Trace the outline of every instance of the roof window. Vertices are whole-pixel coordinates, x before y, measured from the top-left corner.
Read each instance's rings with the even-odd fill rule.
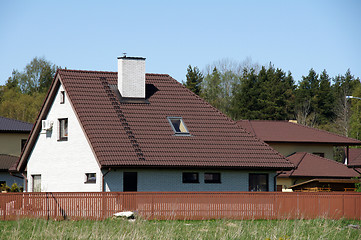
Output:
[[[184,123],[182,118],[180,117],[167,117],[170,124],[172,128],[176,135],[190,135],[187,128],[186,127]]]

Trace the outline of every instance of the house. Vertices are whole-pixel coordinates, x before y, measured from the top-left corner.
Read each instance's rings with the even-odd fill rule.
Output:
[[[287,157],[288,160],[294,164],[295,169],[289,171],[285,171],[279,174],[277,181],[277,185],[282,185],[283,189],[291,188],[291,186],[300,184],[301,183],[316,179],[341,180],[350,179],[359,176],[359,173],[349,168],[345,165],[341,163],[309,153],[305,152],[297,152]],[[343,192],[344,188],[341,188],[342,184],[335,189],[339,190],[342,189]]]
[[[29,123],[3,117],[0,116],[0,185],[3,184],[10,186],[14,183],[23,186],[23,181],[20,177],[16,177],[9,174],[9,168],[17,161],[26,142],[33,125]]]
[[[296,184],[316,178],[323,177],[334,179],[355,177],[358,173],[350,169],[345,168],[345,166],[334,162],[333,150],[335,146],[346,146],[346,157],[350,146],[354,146],[361,145],[361,141],[325,131],[298,124],[291,121],[250,120],[239,120],[237,124],[268,144],[287,158],[295,165],[296,169],[285,173],[278,172],[277,183],[277,189],[280,191]]]
[[[61,70],[57,72],[28,142],[17,164],[12,171],[26,174],[27,191],[196,191],[274,191],[276,171],[293,169],[293,165],[277,152],[265,143],[257,139],[199,97],[194,94],[168,75],[162,74],[145,74],[145,58],[121,57],[118,60],[118,72],[83,71],[75,70]]]
[[[314,128],[295,123],[291,121],[281,121],[259,120],[241,120],[236,122],[243,128],[253,134],[258,138],[269,144],[273,148],[285,156],[287,156],[296,152],[306,152],[323,157],[334,160],[333,152],[334,146],[345,146],[345,147],[361,145],[361,141],[343,136],[337,134]]]

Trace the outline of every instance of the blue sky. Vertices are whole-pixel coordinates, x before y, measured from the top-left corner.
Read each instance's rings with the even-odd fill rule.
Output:
[[[296,81],[300,80],[302,75],[307,75],[311,67],[319,73],[325,68],[331,77],[345,73],[349,67],[352,74],[361,78],[361,1],[354,0],[344,1],[314,1],[309,0],[297,1],[167,1],[66,1],[24,1],[0,0],[0,85],[4,84],[14,69],[22,70],[35,56],[43,57],[57,65],[71,69],[117,71],[117,57],[126,52],[128,56],[142,56],[147,58],[146,71],[154,73],[166,73],[181,81],[185,79],[186,69],[189,64],[204,69],[207,65],[224,58],[241,62],[247,58],[251,58],[253,62],[262,65],[268,65],[270,61],[277,67],[287,71],[291,71]]]

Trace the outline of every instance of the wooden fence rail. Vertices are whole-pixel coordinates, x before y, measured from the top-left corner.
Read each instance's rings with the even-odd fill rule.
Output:
[[[309,193],[245,192],[133,192],[92,192],[88,193],[80,192],[47,192],[43,193],[0,193],[0,220],[13,220],[21,218],[73,219],[104,219],[110,217],[116,212],[127,211],[135,211],[142,217],[148,219],[188,219],[192,220],[205,219],[301,219],[327,218],[334,219],[356,219],[361,220],[361,193],[344,192],[340,193]]]

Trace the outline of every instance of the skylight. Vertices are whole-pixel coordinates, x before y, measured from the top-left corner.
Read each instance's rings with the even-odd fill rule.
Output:
[[[180,117],[167,117],[169,121],[172,128],[176,135],[190,135],[187,128],[186,127],[184,123],[182,118]]]

